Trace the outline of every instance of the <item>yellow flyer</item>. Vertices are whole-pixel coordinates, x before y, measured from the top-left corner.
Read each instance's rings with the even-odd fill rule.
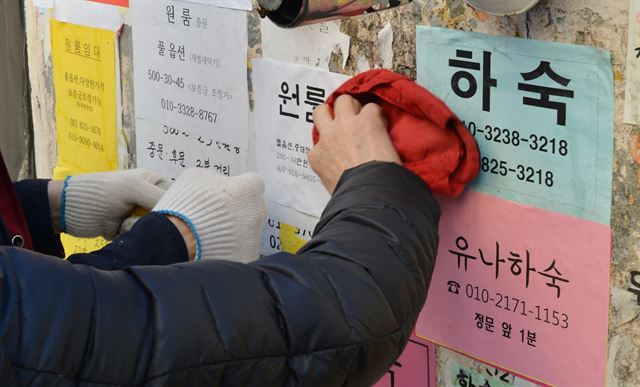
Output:
[[[61,240],[67,257],[74,254],[80,253],[84,253],[93,251],[98,250],[105,246],[110,242],[101,237],[95,238],[79,238],[72,236],[68,234],[61,234]]]
[[[294,254],[308,241],[298,236],[299,229],[294,226],[280,222],[280,239],[282,252],[283,251]]]
[[[116,112],[116,91],[115,32],[51,20],[53,74],[56,100],[56,120],[58,151],[58,162],[54,172],[55,178],[62,178],[75,172],[87,172],[104,171],[117,169]]]
[[[56,117],[58,161],[54,171],[54,178],[63,179],[67,176],[82,173],[114,170],[118,168],[116,129],[117,116],[116,91],[115,32],[63,22],[53,19],[51,23],[53,74],[56,99]],[[83,239],[64,234],[60,236],[67,255],[97,250],[104,246],[107,242],[102,238]]]

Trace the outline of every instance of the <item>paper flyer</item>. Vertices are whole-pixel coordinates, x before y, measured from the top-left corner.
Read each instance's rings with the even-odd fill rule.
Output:
[[[307,154],[313,145],[311,136],[313,124],[312,112],[315,106],[324,103],[325,99],[339,86],[347,80],[347,76],[308,67],[265,59],[253,61],[253,84],[255,95],[255,104],[257,141],[256,145],[258,172],[266,184],[265,197],[269,200],[319,218],[330,196],[326,189],[308,163]]]
[[[252,5],[251,0],[184,0],[193,3],[198,3],[206,5],[211,5],[219,7],[235,9],[248,11],[252,11]]]
[[[391,368],[387,372],[373,387],[436,387],[436,373],[435,344],[426,341],[416,336],[412,336],[407,344],[403,352]]]
[[[53,3],[53,14],[55,19],[59,21],[95,28],[113,31],[117,31],[123,26],[124,18],[119,8],[111,5],[105,4],[107,2],[97,2],[82,0],[55,0]]]
[[[222,175],[236,175],[245,171],[248,151],[249,115],[247,76],[247,17],[246,12],[171,0],[162,2],[132,2],[130,6],[133,24],[133,45],[135,65],[136,146],[138,167],[144,167],[158,172],[169,178],[176,178],[184,169],[193,167],[206,168]]]
[[[94,251],[99,250],[108,244],[109,242],[103,238],[79,238],[63,233],[61,236],[61,241],[64,247],[66,257],[70,257],[68,256],[79,253],[85,253]]]
[[[511,200],[606,224],[610,224],[614,112],[613,80],[610,53],[590,47],[497,36],[438,28],[417,26],[417,68],[418,82],[444,101],[465,123],[478,142],[481,155],[481,172],[472,189]]]
[[[609,226],[508,201],[481,193],[468,191],[456,199],[441,199],[440,241],[437,260],[426,304],[416,326],[416,335],[547,384],[562,385],[604,385],[607,345],[611,232]]]
[[[129,0],[89,0],[91,1],[108,4],[125,7],[128,7],[129,5]]]
[[[472,363],[471,365],[465,364],[458,364],[458,362],[453,360],[447,361],[443,374],[446,376],[446,386],[464,386],[468,387],[472,386],[483,387],[487,386],[494,387],[551,387],[544,384],[537,383],[499,368],[473,359],[469,359]]]
[[[613,83],[609,53],[589,47],[544,42],[417,26],[417,80],[446,102],[464,122],[478,143],[481,155],[479,178],[458,199],[441,198],[440,242],[435,268],[426,304],[416,326],[416,335],[543,385],[604,385],[607,347],[611,231],[610,227],[613,137]],[[464,371],[467,384],[479,375]]]
[[[117,170],[116,115],[116,92],[115,35],[113,31],[93,28],[59,21],[51,20],[53,75],[56,99],[58,161],[54,171],[54,178],[59,179],[80,173]],[[67,255],[96,250],[107,244],[102,238],[90,239],[82,239],[63,234],[61,238]]]
[[[52,20],[52,55],[56,104],[58,155],[58,163],[53,173],[57,179],[76,172],[84,172],[107,171],[117,169],[116,121],[115,39],[113,32]]]
[[[277,60],[329,70],[329,65],[332,53],[342,52],[342,66],[345,66],[349,55],[350,37],[340,31],[341,21],[329,21],[302,26],[292,29],[279,27],[267,18],[263,18],[260,27],[262,42],[263,58]]]
[[[294,254],[309,240],[312,238],[314,229],[319,219],[278,204],[267,200],[267,217],[262,231],[261,254],[265,256],[282,251]]]

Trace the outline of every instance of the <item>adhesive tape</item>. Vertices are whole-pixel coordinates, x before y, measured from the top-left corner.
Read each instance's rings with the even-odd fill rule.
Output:
[[[540,0],[466,0],[469,5],[480,11],[499,16],[506,16],[513,15],[525,12],[532,8]]]

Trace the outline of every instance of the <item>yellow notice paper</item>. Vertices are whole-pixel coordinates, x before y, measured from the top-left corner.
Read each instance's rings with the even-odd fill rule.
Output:
[[[84,253],[93,251],[98,250],[105,246],[110,242],[101,237],[95,238],[79,238],[66,234],[61,234],[61,241],[64,247],[66,257],[75,254],[80,253]]]
[[[280,223],[280,236],[281,250],[288,253],[295,254],[307,241],[303,239],[298,236],[299,230],[297,227],[284,223]]]
[[[51,25],[53,70],[56,101],[56,121],[58,148],[58,162],[54,172],[55,178],[61,178],[74,172],[87,172],[104,171],[117,169],[116,114],[116,99],[115,36],[114,32],[52,20]]]
[[[67,176],[82,173],[113,170],[117,169],[116,107],[116,81],[115,32],[51,20],[53,73],[56,101],[56,119],[58,154],[58,161],[53,173],[56,179],[63,179]],[[67,255],[98,250],[108,243],[104,238],[77,238],[63,233],[61,239]]]

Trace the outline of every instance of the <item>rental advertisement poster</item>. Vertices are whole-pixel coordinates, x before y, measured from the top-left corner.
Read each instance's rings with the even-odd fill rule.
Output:
[[[589,47],[494,36],[419,26],[417,32],[418,81],[447,103],[476,138],[481,153],[479,178],[459,198],[440,198],[442,209],[439,250],[428,298],[415,329],[418,336],[542,384],[555,385],[601,385],[605,383],[611,242],[610,230],[613,133],[613,79],[609,53]]]

